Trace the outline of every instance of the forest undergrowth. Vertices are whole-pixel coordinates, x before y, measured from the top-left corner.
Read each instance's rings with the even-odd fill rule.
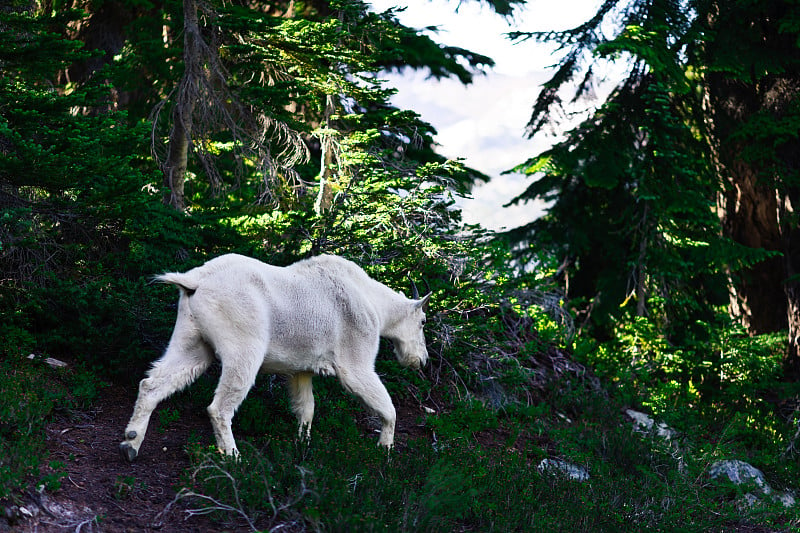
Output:
[[[775,369],[762,363],[768,354],[780,362],[776,339],[731,339],[736,350],[750,349],[751,368],[739,353],[739,373],[728,370],[712,394],[701,386],[679,386],[655,372],[655,360],[614,377],[602,363],[620,344],[585,349],[583,355],[563,346],[562,328],[542,308],[525,314],[491,306],[458,313],[445,313],[430,328],[431,362],[419,373],[400,368],[384,345],[377,367],[399,410],[398,444],[389,454],[375,445],[378,421],[332,379],[316,378],[317,412],[310,442],[299,441],[282,378],[262,375],[233,420],[243,457],[238,461],[223,457],[198,433],[184,443],[185,472],[175,487],[176,497],[168,507],[189,517],[202,516],[226,528],[257,531],[279,529],[293,530],[504,531],[512,530],[627,531],[789,531],[799,525],[797,510],[765,497],[747,505],[745,495],[758,488],[711,480],[708,469],[718,459],[740,459],[759,467],[777,490],[794,492],[797,470],[790,386],[771,382]],[[43,428],[54,417],[77,417],[103,397],[106,387],[136,387],[133,379],[102,379],[87,370],[52,369],[38,357],[33,361],[19,353],[4,358],[3,402],[4,466],[1,479],[6,509],[29,487],[64,497],[72,487],[64,481],[66,466],[47,459]],[[190,410],[203,413],[213,394],[217,372],[213,368],[193,386],[164,403],[154,415],[152,431],[163,431]],[[638,434],[624,411],[628,408],[644,410],[675,429],[679,435],[669,442],[653,434]],[[583,482],[539,467],[544,459],[559,459],[584,469],[590,477]],[[117,503],[124,508],[128,493],[121,492]],[[97,518],[97,527],[103,531],[103,516]],[[126,486],[136,486],[136,479],[127,479]]]

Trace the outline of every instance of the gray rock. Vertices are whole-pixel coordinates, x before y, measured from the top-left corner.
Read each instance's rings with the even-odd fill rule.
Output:
[[[585,468],[557,459],[544,458],[536,468],[542,474],[559,475],[567,477],[572,480],[582,482],[587,481],[591,478],[588,472]]]
[[[747,484],[751,484],[755,485],[756,491],[762,496],[770,496],[774,501],[779,502],[786,507],[793,507],[796,503],[794,495],[789,492],[778,492],[774,491],[767,481],[762,471],[746,462],[738,460],[724,460],[713,463],[709,469],[709,476],[713,479],[727,478],[731,482],[737,485]],[[751,493],[745,494],[745,503],[749,506],[753,506],[758,500],[758,496]]]
[[[709,469],[709,476],[713,479],[726,478],[733,483],[737,485],[752,483],[756,485],[763,494],[771,494],[772,489],[767,482],[762,472],[748,463],[738,460],[723,460],[713,463]]]
[[[677,437],[678,433],[663,422],[657,424],[652,418],[645,414],[631,409],[628,409],[624,412],[633,420],[635,425],[634,429],[643,433],[652,433],[667,440],[671,440]]]

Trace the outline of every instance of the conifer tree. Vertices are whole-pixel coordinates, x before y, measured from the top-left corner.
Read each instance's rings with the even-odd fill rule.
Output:
[[[621,304],[636,302],[635,315],[656,313],[669,332],[680,335],[693,320],[710,316],[726,290],[733,294],[731,313],[745,322],[753,334],[784,328],[787,297],[791,308],[793,279],[791,234],[797,223],[785,207],[796,177],[795,154],[797,90],[797,8],[792,2],[693,2],[605,0],[592,20],[570,31],[517,35],[560,43],[565,55],[535,104],[528,131],[532,136],[548,124],[561,104],[566,85],[583,76],[577,87],[578,95],[590,87],[601,57],[629,61],[629,74],[601,107],[563,142],[520,168],[539,177],[517,201],[539,197],[555,200],[547,216],[507,235],[515,241],[551,239],[550,251],[568,262],[572,297],[594,298],[595,303],[613,316]],[[611,39],[605,36],[600,26],[612,16],[621,21]],[[796,357],[797,335],[790,332],[788,361]],[[782,268],[778,252],[788,261]]]

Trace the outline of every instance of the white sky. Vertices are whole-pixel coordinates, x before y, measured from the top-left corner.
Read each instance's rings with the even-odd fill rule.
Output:
[[[500,174],[547,148],[554,139],[545,137],[526,140],[524,132],[540,87],[553,73],[546,68],[558,62],[550,46],[528,41],[514,45],[503,35],[512,30],[533,31],[571,28],[585,22],[596,12],[602,0],[531,0],[511,19],[507,20],[475,1],[415,0],[397,17],[407,26],[414,28],[437,26],[440,32],[432,36],[437,42],[460,47],[491,57],[496,63],[495,67],[466,87],[456,80],[427,80],[425,72],[409,72],[402,75],[388,74],[384,76],[399,91],[392,100],[397,107],[415,110],[437,129],[438,152],[449,158],[465,158],[465,164],[493,177],[488,184],[475,187],[473,198],[461,202],[466,223],[479,223],[490,229],[511,228],[524,224],[541,215],[543,206],[534,203],[506,208],[501,206],[526,189],[531,180],[525,176]],[[376,12],[403,4],[396,0],[372,0]]]

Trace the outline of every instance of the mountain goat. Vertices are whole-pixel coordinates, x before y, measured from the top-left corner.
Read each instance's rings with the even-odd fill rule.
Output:
[[[130,462],[135,459],[145,435],[150,417],[159,402],[191,383],[208,368],[216,357],[221,363],[221,376],[212,402],[207,409],[219,450],[230,455],[238,455],[231,428],[234,413],[250,390],[259,371],[287,375],[293,411],[299,421],[299,434],[309,436],[314,410],[312,379],[313,374],[337,376],[344,388],[353,393],[380,416],[382,423],[379,444],[388,447],[393,445],[396,412],[389,395],[374,369],[380,336],[392,340],[397,358],[403,366],[421,367],[428,357],[423,330],[424,310],[431,293],[420,299],[409,299],[372,279],[356,264],[337,256],[319,256],[284,267],[275,267],[244,256],[228,254],[216,258],[185,273],[169,273],[157,276],[157,280],[178,286],[180,294],[176,324],[166,351],[140,383],[138,397],[120,448],[121,455]]]

